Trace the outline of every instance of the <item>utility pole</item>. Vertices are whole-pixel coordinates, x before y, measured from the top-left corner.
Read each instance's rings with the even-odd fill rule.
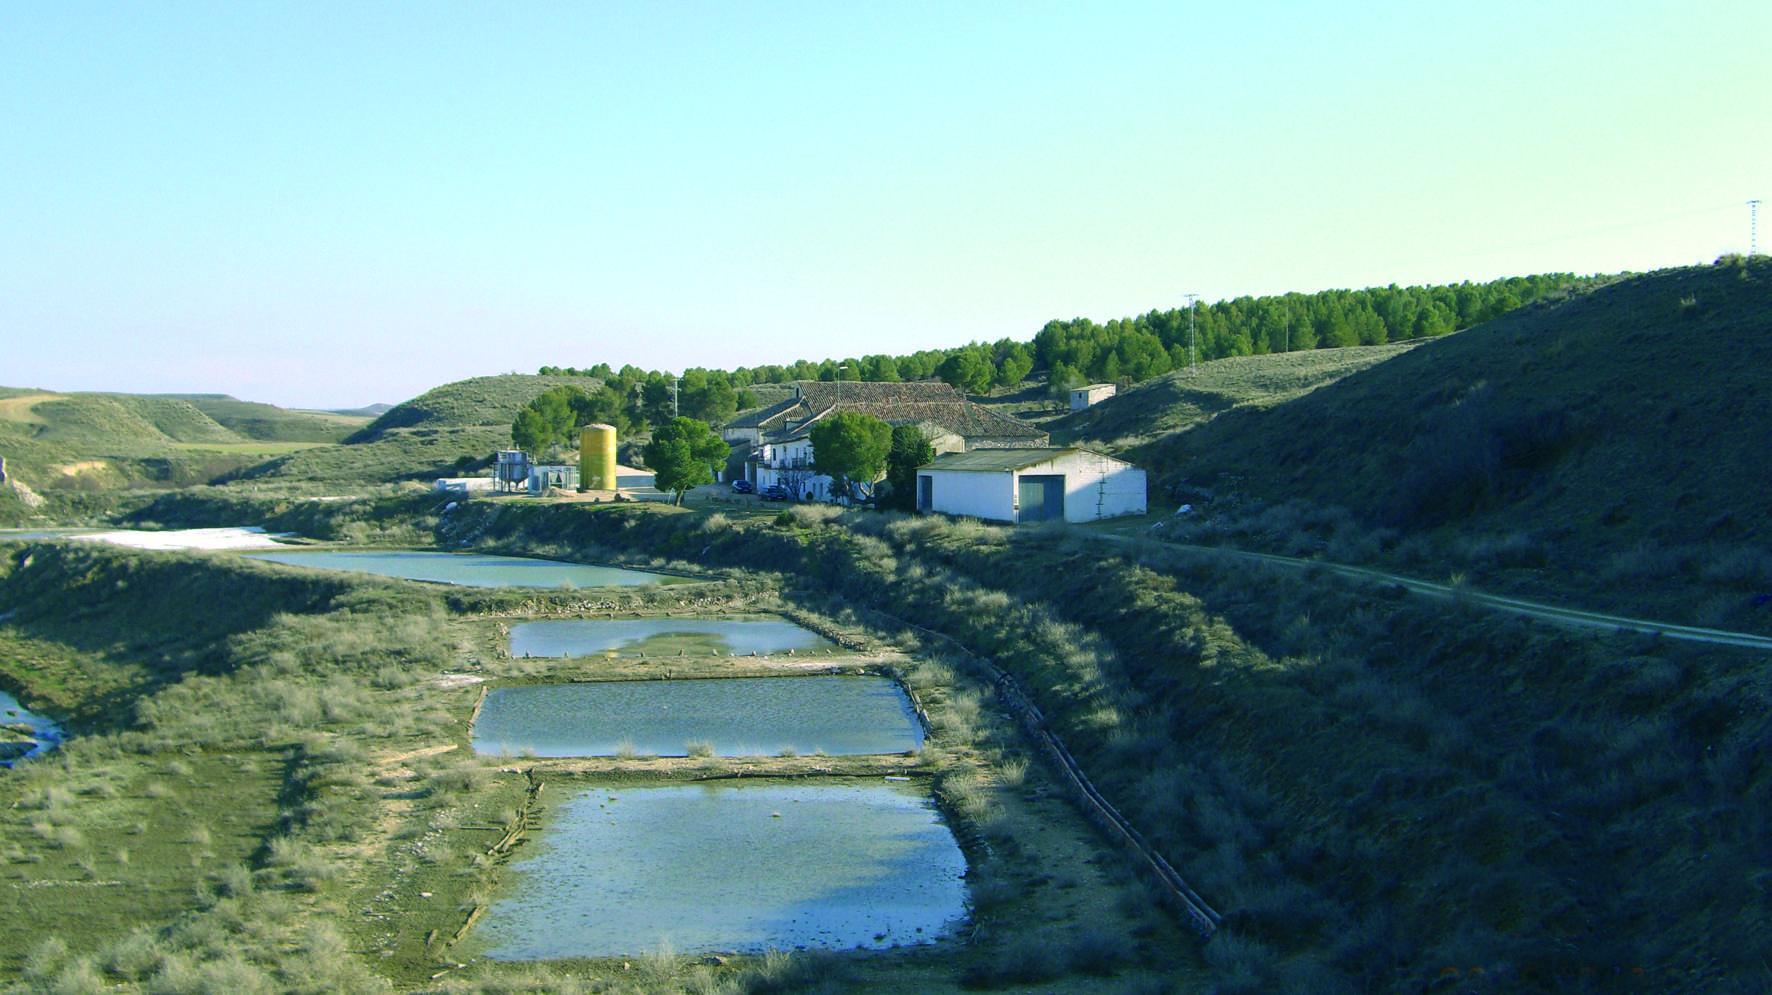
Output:
[[[1189,301],[1190,321],[1190,361],[1189,368],[1191,376],[1197,372],[1197,354],[1196,345],[1195,314],[1197,310],[1197,299],[1199,295],[1195,293],[1188,293],[1183,295]]]
[[[671,376],[671,393],[673,409],[673,418],[679,417],[678,389],[678,378],[674,375]]]

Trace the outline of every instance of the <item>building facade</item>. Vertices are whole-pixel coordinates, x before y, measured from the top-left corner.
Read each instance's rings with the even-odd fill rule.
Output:
[[[781,486],[797,499],[832,500],[831,478],[814,473],[811,427],[838,411],[867,414],[893,425],[914,424],[937,452],[961,452],[986,448],[1034,448],[1047,446],[1048,434],[969,400],[942,381],[902,383],[801,381],[795,384],[794,394],[782,402],[737,416],[722,429],[723,438],[735,445],[750,444],[741,473],[760,492],[772,486]]]
[[[1147,479],[1144,469],[1113,457],[1073,447],[1026,450],[987,450],[942,454],[918,470],[917,510],[1017,524],[1045,521],[1085,522],[1145,513]]]

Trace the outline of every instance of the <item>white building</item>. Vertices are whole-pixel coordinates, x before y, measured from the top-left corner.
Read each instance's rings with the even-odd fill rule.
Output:
[[[1117,389],[1115,384],[1098,383],[1071,390],[1071,398],[1070,407],[1072,411],[1084,409],[1116,395]]]
[[[1146,513],[1146,471],[1129,463],[1109,456],[1074,448],[983,450],[942,454],[918,470],[917,510],[1010,523],[1028,523],[1051,520],[1082,522]]]
[[[838,411],[865,413],[893,425],[914,424],[937,452],[995,447],[1016,448],[1043,447],[1049,441],[1046,433],[967,399],[944,382],[930,381],[908,383],[803,381],[795,383],[793,395],[775,405],[741,414],[722,429],[727,442],[752,446],[740,472],[760,491],[780,485],[797,498],[830,500],[832,479],[812,472],[813,452],[810,436],[812,425]],[[865,495],[871,484],[858,485]]]

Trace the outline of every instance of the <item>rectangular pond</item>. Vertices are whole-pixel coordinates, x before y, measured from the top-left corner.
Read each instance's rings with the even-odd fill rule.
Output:
[[[904,691],[887,678],[822,676],[709,680],[620,681],[577,684],[505,687],[489,689],[472,732],[474,749],[484,754],[532,752],[545,757],[639,755],[686,756],[691,743],[706,743],[719,756],[775,755],[788,750],[801,754],[860,755],[908,752],[922,746],[922,728]]]
[[[479,587],[588,588],[614,586],[636,586],[676,582],[682,579],[652,572],[511,556],[430,551],[369,551],[313,550],[244,554],[256,559],[307,567],[357,571],[384,576]]]
[[[825,785],[731,784],[593,790],[574,795],[552,812],[548,829],[511,865],[504,897],[493,902],[477,928],[491,958],[506,960],[633,956],[653,951],[882,948],[935,941],[952,931],[966,915],[965,856],[925,793],[910,783]]]
[[[777,617],[677,619],[548,620],[514,624],[510,631],[510,653],[517,657],[585,656],[611,652],[635,651],[659,657],[683,651],[700,656],[716,651],[731,655],[822,652],[835,645],[814,632]]]

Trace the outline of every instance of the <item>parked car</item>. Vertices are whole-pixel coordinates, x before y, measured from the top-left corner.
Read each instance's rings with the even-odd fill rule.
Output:
[[[780,485],[771,485],[763,490],[760,495],[763,501],[793,501],[793,495],[784,487]]]
[[[754,492],[754,485],[747,479],[740,478],[734,479],[731,483],[731,488],[734,493],[747,494]]]

